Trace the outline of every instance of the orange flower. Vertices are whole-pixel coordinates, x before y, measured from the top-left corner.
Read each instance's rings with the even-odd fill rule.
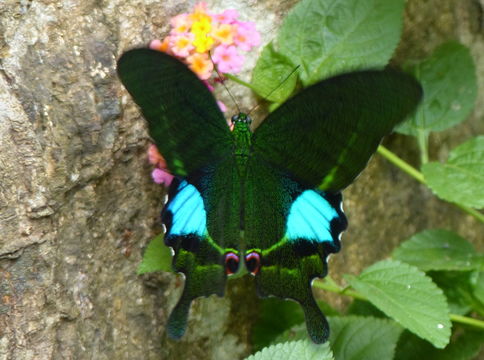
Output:
[[[164,169],[168,168],[165,160],[163,157],[159,152],[155,144],[150,144],[150,145],[148,149],[148,159],[150,163],[158,167],[159,168]]]
[[[150,42],[149,47],[154,50],[160,51],[162,52],[171,53],[170,48],[170,37],[165,37],[165,38],[162,43],[160,40],[154,40]]]
[[[233,37],[235,30],[233,26],[228,24],[222,24],[215,28],[215,29],[212,33],[212,37],[213,35],[214,39],[225,45],[231,45],[233,42]]]
[[[213,69],[213,64],[208,57],[207,53],[195,53],[187,58],[187,60],[189,67],[193,72],[197,74],[200,79],[205,80],[209,78]]]

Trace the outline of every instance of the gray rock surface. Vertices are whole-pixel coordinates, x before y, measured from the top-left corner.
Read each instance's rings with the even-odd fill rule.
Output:
[[[127,48],[145,45],[153,38],[162,38],[168,29],[167,18],[192,8],[193,2],[138,0],[2,0],[0,8],[0,360],[89,359],[238,359],[251,352],[247,340],[258,307],[251,282],[246,279],[229,283],[228,297],[196,300],[192,308],[189,331],[180,342],[167,340],[164,328],[167,315],[177,300],[183,285],[181,277],[168,273],[139,277],[135,271],[147,242],[161,230],[157,222],[164,190],[151,182],[146,157],[148,138],[140,114],[115,76],[115,60]],[[337,280],[342,272],[356,273],[369,264],[388,255],[400,241],[420,230],[438,227],[453,229],[483,249],[482,224],[435,198],[431,192],[376,155],[366,171],[346,192],[345,205],[350,221],[342,252],[332,257],[330,272]],[[405,32],[395,60],[426,55],[442,41],[456,38],[470,47],[477,66],[480,86],[478,104],[471,118],[458,129],[435,136],[432,140],[432,158],[445,159],[447,151],[470,136],[483,132],[484,100],[484,43],[483,0],[412,0],[408,2]],[[266,41],[272,38],[282,18],[295,1],[241,2],[213,0],[208,5],[216,9],[235,7],[248,19],[256,22]],[[396,153],[416,164],[416,144],[402,137],[392,137],[387,143]],[[251,106],[254,99],[235,89],[244,106]],[[330,297],[333,304],[342,305],[340,297]]]

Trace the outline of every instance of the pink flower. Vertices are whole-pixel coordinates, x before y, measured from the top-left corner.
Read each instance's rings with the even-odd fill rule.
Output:
[[[192,24],[189,14],[184,13],[173,17],[170,21],[170,25],[171,25],[173,29],[171,31],[172,34],[180,33],[184,33],[188,32]]]
[[[207,3],[203,2],[200,2],[194,6],[193,12],[196,13],[208,13],[208,10]]]
[[[193,41],[195,37],[192,33],[182,33],[171,36],[170,47],[173,54],[179,57],[187,57],[194,48]]]
[[[158,50],[161,47],[162,43],[159,39],[156,39],[152,40],[149,44],[149,48],[154,50]]]
[[[227,118],[227,124],[229,127],[230,131],[233,131],[235,127],[235,124],[231,121],[230,117],[228,120]]]
[[[152,177],[155,183],[162,184],[169,186],[174,177],[174,176],[169,173],[167,169],[167,165],[165,160],[158,150],[155,144],[151,144],[148,149],[148,159],[150,163],[157,167],[152,171]]]
[[[236,50],[235,46],[225,46],[221,45],[216,47],[212,57],[213,62],[217,65],[219,71],[223,73],[236,73],[240,71],[242,67],[244,59],[243,56],[239,55]]]
[[[152,171],[151,175],[155,183],[160,184],[164,184],[162,185],[168,186],[170,185],[174,177],[174,176],[163,170],[158,168],[156,168]]]
[[[209,90],[209,91],[213,92],[214,91],[214,87],[206,80],[202,80],[202,81],[206,86]]]
[[[241,22],[237,21],[237,31],[234,37],[234,43],[241,49],[245,51],[250,51],[251,47],[258,46],[261,40],[260,35],[257,31],[255,27],[255,23],[251,22]]]
[[[218,100],[217,99],[217,103],[221,112],[226,112],[227,110],[226,106],[222,101]]]
[[[224,12],[220,14],[217,14],[214,16],[216,21],[223,24],[230,24],[234,22],[239,15],[237,11],[233,9],[226,9],[228,10],[224,10]]]

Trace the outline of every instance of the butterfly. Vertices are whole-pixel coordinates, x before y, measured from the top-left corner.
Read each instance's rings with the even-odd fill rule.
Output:
[[[327,276],[327,255],[340,251],[340,236],[347,226],[347,220],[343,212],[341,190],[348,186],[363,169],[383,137],[416,108],[422,96],[422,88],[410,75],[392,70],[357,71],[329,78],[306,88],[288,100],[269,115],[254,132],[250,129],[251,117],[241,112],[233,116],[234,131],[230,131],[213,95],[187,66],[171,55],[148,49],[134,49],[123,54],[117,64],[118,75],[147,120],[150,133],[175,179],[170,186],[168,200],[162,212],[162,221],[166,227],[164,242],[174,250],[173,269],[185,275],[184,291],[168,319],[167,332],[173,338],[181,338],[186,331],[190,304],[195,298],[215,294],[223,297],[227,277],[244,269],[255,277],[257,293],[260,297],[273,296],[297,301],[304,311],[308,334],[314,343],[324,343],[329,337],[329,324],[313,298],[311,286],[313,279]]]

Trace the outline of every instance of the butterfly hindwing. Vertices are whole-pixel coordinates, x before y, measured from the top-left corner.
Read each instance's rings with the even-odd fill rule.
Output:
[[[390,133],[394,126],[415,109],[422,95],[422,90],[417,81],[407,74],[390,70],[381,71],[362,71],[345,74],[328,79],[308,87],[282,105],[267,117],[255,132],[253,138],[253,151],[262,156],[275,167],[285,170],[301,182],[314,188],[333,191],[339,191],[348,186],[363,169],[381,141],[382,137]]]
[[[325,277],[327,270],[327,256],[340,250],[339,236],[348,224],[341,207],[342,198],[340,193],[335,194],[307,188],[266,163],[258,157],[254,157],[249,160],[247,177],[245,188],[246,199],[245,206],[245,224],[244,237],[246,245],[245,259],[247,268],[255,275],[257,291],[260,297],[274,296],[293,299],[301,305],[304,311],[309,335],[315,343],[321,343],[327,340],[329,332],[327,321],[314,300],[310,284],[315,277]],[[251,263],[256,256],[259,263]]]
[[[181,62],[173,57],[158,51],[147,49],[134,49],[123,54],[119,60],[117,70],[120,78],[126,88],[141,109],[144,116],[148,122],[149,132],[167,163],[168,168],[174,175],[185,176],[199,169],[203,166],[226,156],[233,142],[232,137],[223,115],[220,111],[215,99],[206,86]]]
[[[387,134],[415,108],[421,97],[421,86],[411,77],[402,73],[386,70],[382,71],[364,71],[341,75],[318,83],[302,91],[275,110],[256,130],[252,138],[252,152],[248,167],[245,214],[246,263],[249,270],[255,268],[252,252],[258,254],[259,267],[255,273],[258,295],[293,299],[300,303],[304,311],[308,333],[314,342],[319,343],[326,341],[329,335],[328,324],[312,296],[311,280],[327,275],[327,256],[339,250],[341,232],[346,229],[347,221],[342,209],[342,198],[339,192],[353,181],[362,170],[377,147],[383,136]]]
[[[222,162],[212,164],[201,169],[187,178],[174,180],[170,187],[169,199],[162,213],[162,220],[166,227],[165,244],[173,248],[175,252],[173,263],[174,270],[185,275],[185,286],[181,297],[170,315],[167,326],[168,333],[173,338],[179,338],[185,333],[190,305],[193,299],[214,294],[223,297],[227,277],[225,262],[225,255],[227,251],[238,252],[240,237],[240,209],[237,205],[240,201],[240,182],[233,157],[230,157]]]

